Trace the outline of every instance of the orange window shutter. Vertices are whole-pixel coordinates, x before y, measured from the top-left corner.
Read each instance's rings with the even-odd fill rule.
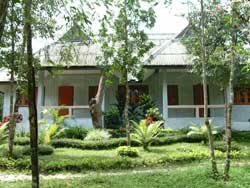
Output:
[[[58,92],[58,105],[61,106],[73,106],[74,88],[73,86],[60,86]],[[60,109],[59,115],[67,115],[69,114],[68,109],[62,109],[61,111]]]
[[[178,88],[178,86],[176,85],[168,85],[168,105],[178,105],[179,103]]]

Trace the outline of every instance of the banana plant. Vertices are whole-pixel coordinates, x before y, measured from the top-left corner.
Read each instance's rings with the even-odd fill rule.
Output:
[[[134,133],[131,134],[132,139],[137,142],[141,144],[142,145],[144,150],[148,151],[149,150],[148,148],[151,144],[158,136],[160,134],[161,126],[164,122],[162,121],[156,121],[148,125],[146,121],[147,120],[141,120],[139,124],[137,122],[133,121],[131,121],[131,122],[134,127]]]

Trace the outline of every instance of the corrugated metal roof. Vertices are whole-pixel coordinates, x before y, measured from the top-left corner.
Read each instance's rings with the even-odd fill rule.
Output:
[[[62,44],[56,43],[43,49],[39,53],[40,59],[41,57],[42,66],[54,66],[59,64],[63,66],[97,66],[97,62],[96,60],[97,56],[101,55],[100,50],[100,45],[98,44],[82,45],[78,42],[73,42],[69,44]],[[175,38],[176,34],[150,34],[149,36],[150,40],[154,42],[155,46],[149,52],[145,57],[145,65],[150,66],[155,66],[159,65],[163,66],[165,65],[169,66],[174,65],[190,65],[191,61],[184,46]],[[72,47],[71,50],[72,57],[69,56],[67,52],[69,45]]]

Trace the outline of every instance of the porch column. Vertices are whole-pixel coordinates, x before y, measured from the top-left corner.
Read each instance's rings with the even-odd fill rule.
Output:
[[[104,92],[102,103],[101,109],[102,113],[102,129],[106,128],[103,126],[105,126],[104,119],[105,105],[105,89]]]
[[[4,116],[9,116],[10,114],[10,99],[11,101],[10,94],[10,88],[6,86],[4,93],[3,106],[3,115],[2,113],[3,117],[2,118],[6,117]]]
[[[165,128],[167,126],[168,118],[168,95],[167,86],[168,86],[166,81],[164,81],[163,84],[163,89],[162,93],[163,97],[163,117],[165,121],[165,126],[164,124]]]
[[[40,71],[39,73],[38,84],[37,102],[37,113],[38,119],[41,119],[42,115],[42,107],[44,104],[44,71]]]

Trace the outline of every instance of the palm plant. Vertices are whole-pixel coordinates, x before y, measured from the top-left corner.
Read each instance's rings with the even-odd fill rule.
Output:
[[[48,120],[44,119],[40,121],[39,120],[39,125],[43,125],[42,126],[39,132],[40,136],[39,139],[40,143],[48,144],[50,143],[52,138],[55,137],[65,130],[64,129],[62,125],[64,124],[64,120],[69,116],[60,116],[59,114],[59,110],[61,109],[47,109],[49,110],[44,110],[43,113],[44,117],[47,116],[51,117],[52,122],[50,123]]]
[[[0,127],[0,144],[4,143],[6,140],[8,136],[7,129],[8,131],[8,123],[10,122],[7,122],[3,123]]]
[[[146,120],[141,120],[139,124],[137,122],[133,121],[131,121],[134,127],[134,132],[131,136],[133,140],[141,144],[142,145],[144,150],[149,150],[148,148],[151,144],[158,136],[160,133],[160,129],[161,125],[165,122],[161,121],[156,121],[147,126],[147,124]]]
[[[196,124],[194,124],[188,128],[190,128],[190,130],[187,134],[188,136],[195,135],[199,135],[204,136],[206,142],[208,139],[208,134],[207,127],[204,125],[200,126]],[[212,126],[212,120],[209,120],[209,123],[211,126],[212,135],[214,135],[218,134],[218,131],[216,127]]]

